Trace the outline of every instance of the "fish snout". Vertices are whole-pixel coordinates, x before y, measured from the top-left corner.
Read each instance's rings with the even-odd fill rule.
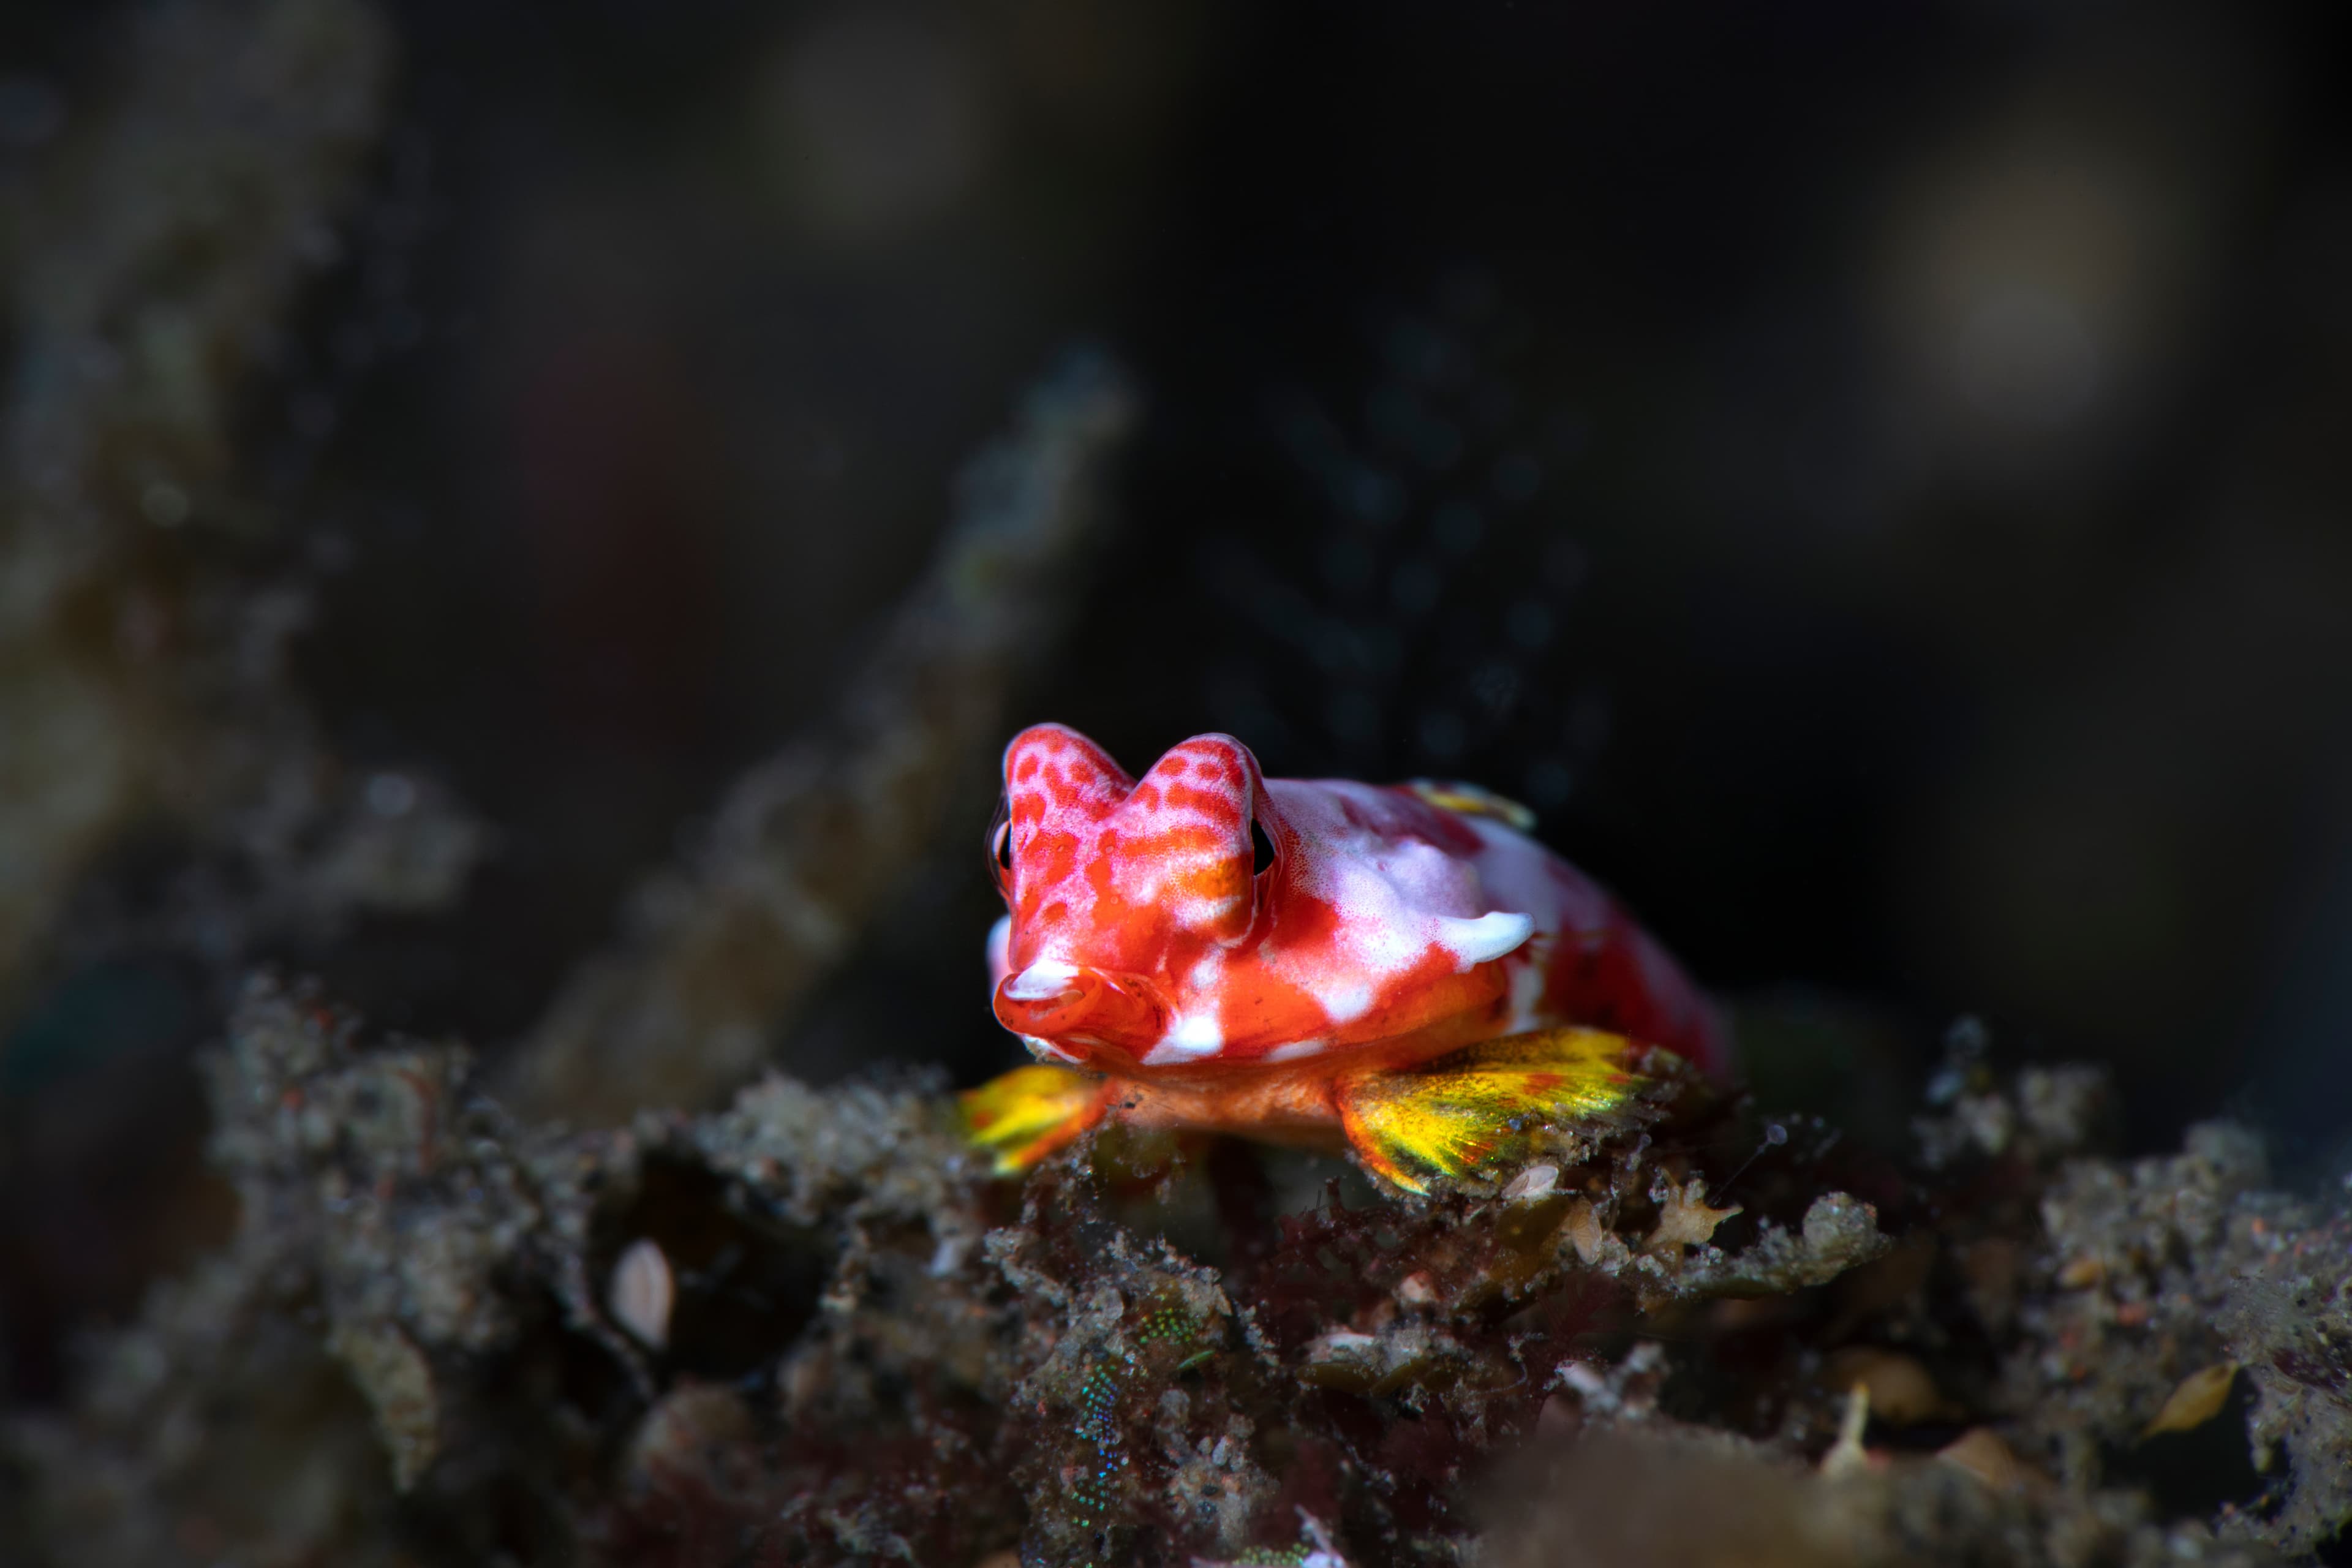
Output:
[[[1164,1033],[1169,1009],[1151,982],[1140,976],[1113,973],[1046,959],[1005,976],[994,992],[993,1011],[1003,1026],[1015,1033],[1067,1047],[1108,1046],[1139,1058]]]

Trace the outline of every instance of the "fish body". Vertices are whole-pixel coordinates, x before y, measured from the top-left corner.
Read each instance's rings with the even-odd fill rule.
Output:
[[[1008,910],[989,939],[995,1015],[1054,1075],[1013,1076],[1085,1106],[1045,1135],[1010,1151],[1016,1168],[1111,1113],[1131,1123],[1223,1130],[1308,1142],[1341,1137],[1392,1181],[1402,1166],[1357,1136],[1349,1105],[1370,1092],[1394,1099],[1409,1078],[1502,1040],[1522,1042],[1491,1059],[1525,1058],[1528,1039],[1575,1039],[1570,1055],[1590,1066],[1600,1037],[1669,1051],[1708,1073],[1728,1068],[1727,1033],[1705,995],[1608,893],[1526,834],[1524,810],[1469,786],[1268,779],[1241,742],[1217,733],[1185,740],[1135,779],[1087,738],[1060,725],[1036,725],[1015,737],[1004,752],[1004,805],[990,848]],[[967,1115],[988,1115],[989,1102],[967,1100]],[[1627,1052],[1598,1052],[1623,1068]]]

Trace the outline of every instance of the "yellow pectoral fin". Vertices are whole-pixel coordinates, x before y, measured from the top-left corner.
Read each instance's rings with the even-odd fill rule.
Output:
[[[1348,1141],[1368,1170],[1408,1192],[1423,1193],[1435,1177],[1464,1177],[1507,1158],[1530,1154],[1543,1128],[1580,1124],[1629,1125],[1643,1120],[1661,1081],[1652,1071],[1653,1058],[1664,1056],[1617,1035],[1565,1026],[1506,1037],[1471,1047],[1418,1068],[1369,1073],[1339,1085],[1338,1102]]]
[[[1114,1089],[1105,1079],[1063,1067],[1034,1064],[1018,1068],[958,1096],[958,1107],[967,1139],[992,1154],[994,1174],[1016,1175],[1078,1138],[1103,1119]]]

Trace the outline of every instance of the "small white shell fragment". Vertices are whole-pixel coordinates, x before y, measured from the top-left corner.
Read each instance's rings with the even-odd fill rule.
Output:
[[[1527,1167],[1505,1187],[1501,1196],[1508,1202],[1534,1202],[1549,1195],[1557,1187],[1560,1173],[1557,1164],[1543,1163]]]
[[[614,1318],[635,1338],[656,1351],[666,1348],[671,1313],[675,1303],[676,1290],[672,1271],[659,1245],[648,1237],[633,1241],[614,1265],[608,1289],[607,1305]]]

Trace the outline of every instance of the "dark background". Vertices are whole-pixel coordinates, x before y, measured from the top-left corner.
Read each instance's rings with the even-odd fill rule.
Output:
[[[2341,6],[1969,0],[1920,4],[998,4],[426,3],[384,6],[399,37],[393,128],[280,358],[248,393],[239,460],[285,512],[320,603],[298,661],[307,696],[353,766],[429,763],[500,836],[457,913],[393,919],[278,953],[388,1027],[509,1042],[731,775],[822,715],[946,520],[951,475],[1063,343],[1090,337],[1125,359],[1150,397],[1113,541],[1066,639],[1014,716],[1076,723],[1137,768],[1190,732],[1232,730],[1276,773],[1458,774],[1535,805],[1548,840],[1617,888],[1700,976],[1741,1005],[1759,1079],[1917,1078],[1953,1016],[1984,1015],[2004,1057],[2113,1063],[2135,1148],[2226,1107],[2255,1117],[2305,1177],[2326,1173],[2352,1077],[2352,153]],[[16,1123],[52,1131],[37,1177],[109,1225],[148,1208],[192,1149],[125,1115],[124,1062],[172,1084],[221,1016],[210,981],[161,952],[59,977],[14,1028]],[[979,946],[991,910],[975,797],[957,833],[780,1049],[781,1066],[823,1079],[887,1057],[976,1079],[1013,1058],[985,1012]],[[103,70],[122,7],[24,5],[5,22],[8,159],[37,162]],[[172,1220],[100,1262],[68,1260],[13,1350],[27,1388],[64,1326],[122,1310],[197,1222]]]

